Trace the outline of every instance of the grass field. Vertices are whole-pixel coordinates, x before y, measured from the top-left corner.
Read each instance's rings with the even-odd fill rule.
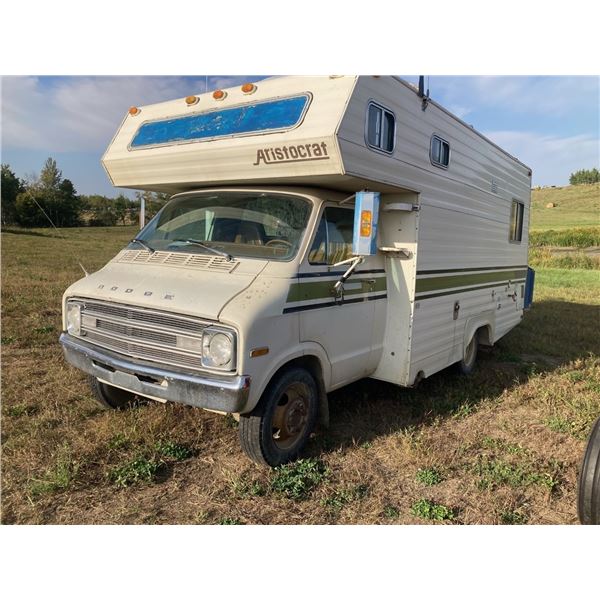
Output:
[[[532,194],[532,207],[530,229],[534,231],[552,229],[558,230],[591,226],[600,227],[600,184],[591,184],[587,185],[568,186],[561,188],[551,188],[533,189]],[[549,203],[556,205],[551,208],[546,208]]]
[[[447,370],[424,381],[416,390],[406,390],[367,379],[330,395],[331,427],[315,434],[302,461],[273,472],[250,463],[238,447],[236,421],[186,406],[152,403],[122,412],[105,412],[91,399],[84,376],[64,362],[57,340],[60,329],[60,299],[65,288],[82,275],[78,260],[90,271],[100,268],[133,235],[133,228],[64,230],[61,239],[48,230],[4,232],[2,242],[2,523],[189,523],[220,524],[281,523],[574,523],[577,470],[592,421],[600,412],[600,282],[599,271],[542,269],[537,272],[536,303],[520,325],[491,350],[480,355],[478,371],[466,380]]]

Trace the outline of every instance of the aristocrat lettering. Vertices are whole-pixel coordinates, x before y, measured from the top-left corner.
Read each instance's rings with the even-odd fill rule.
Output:
[[[323,160],[329,159],[328,151],[326,141],[319,143],[311,143],[270,148],[265,148],[257,150],[256,155],[256,160],[252,166],[259,166],[261,163],[266,164]]]

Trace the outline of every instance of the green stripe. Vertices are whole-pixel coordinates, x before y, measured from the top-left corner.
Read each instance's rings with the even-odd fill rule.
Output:
[[[333,280],[331,281],[304,281],[291,283],[286,302],[295,302],[333,297],[333,287],[337,281]],[[347,283],[362,283],[361,289],[345,290],[344,296],[350,296],[369,292],[370,294],[387,290],[386,277],[370,278],[375,279],[375,283],[371,284],[367,283],[368,279],[358,279],[350,278]]]
[[[458,290],[445,291],[437,293],[428,294],[421,296],[415,298],[415,301],[419,301],[427,299],[450,295],[462,294],[463,293],[485,289],[491,289],[504,284],[491,284],[467,288],[465,288]],[[524,283],[526,279],[520,279],[518,280],[513,280],[513,283]]]
[[[490,272],[474,274],[462,274],[451,276],[434,277],[421,279],[417,279],[416,286],[416,293],[431,292],[445,290],[449,288],[463,287],[500,281],[514,280],[526,277],[527,270],[513,270],[511,271]]]

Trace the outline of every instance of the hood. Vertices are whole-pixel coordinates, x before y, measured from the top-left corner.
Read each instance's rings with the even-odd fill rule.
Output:
[[[79,296],[162,310],[204,318],[216,321],[226,304],[250,285],[269,261],[237,259],[231,262],[219,257],[210,258],[180,253],[157,252],[151,255],[147,251],[126,251],[122,252],[99,271],[78,281],[67,289],[65,297]]]

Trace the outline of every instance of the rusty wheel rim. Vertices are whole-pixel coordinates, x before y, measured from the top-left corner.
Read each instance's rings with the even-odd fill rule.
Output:
[[[286,450],[292,448],[305,433],[308,423],[310,403],[310,391],[307,385],[299,382],[297,382],[288,386],[279,397],[273,416],[272,423],[272,437],[273,441],[278,448],[282,450]]]

